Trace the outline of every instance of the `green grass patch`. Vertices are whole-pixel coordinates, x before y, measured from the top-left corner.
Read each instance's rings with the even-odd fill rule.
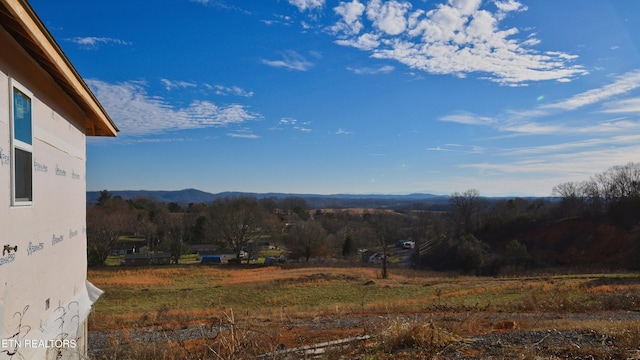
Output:
[[[392,276],[389,280],[375,278],[376,268],[320,268],[284,269],[277,267],[261,267],[242,265],[222,265],[211,266],[193,265],[180,265],[132,268],[106,268],[89,270],[89,279],[106,292],[95,305],[96,315],[123,319],[149,313],[167,313],[167,308],[195,314],[209,313],[217,309],[230,309],[254,317],[295,312],[299,316],[314,316],[318,314],[334,314],[385,313],[389,311],[400,313],[418,313],[440,311],[539,312],[583,312],[609,310],[636,310],[640,295],[640,283],[635,276],[599,276],[496,278],[466,277],[405,274],[391,272]]]

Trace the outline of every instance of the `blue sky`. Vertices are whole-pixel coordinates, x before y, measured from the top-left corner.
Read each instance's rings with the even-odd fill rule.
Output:
[[[88,139],[87,190],[177,190],[191,187],[210,192],[235,191],[333,194],[402,193],[424,192],[447,194],[474,188],[484,195],[551,195],[552,187],[566,181],[582,181],[613,166],[640,161],[640,2],[633,0],[443,0],[356,0],[344,2],[328,0],[249,0],[65,1],[31,0],[34,9],[121,130],[117,139]]]

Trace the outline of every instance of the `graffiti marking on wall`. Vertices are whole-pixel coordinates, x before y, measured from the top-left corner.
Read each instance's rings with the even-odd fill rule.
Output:
[[[3,265],[14,261],[15,259],[15,252],[11,252],[1,258],[0,259],[0,265]]]
[[[6,154],[0,146],[0,164],[5,165],[10,163],[10,158],[9,154]]]
[[[80,174],[75,173],[74,169],[73,171],[72,169],[72,179],[80,179]]]
[[[52,245],[56,245],[58,243],[62,242],[64,240],[64,236],[63,235],[57,236],[54,234],[52,238]]]
[[[28,255],[31,255],[36,252],[44,249],[44,243],[41,242],[37,244],[33,244],[30,240],[27,250]]]
[[[65,170],[61,168],[56,164],[56,175],[61,176],[66,176],[66,170]]]
[[[29,305],[26,305],[22,312],[15,312],[12,317],[12,320],[17,320],[17,325],[13,328],[15,333],[9,337],[0,340],[1,349],[0,354],[6,354],[10,359],[17,355],[21,359],[25,358],[19,352],[22,344],[24,340],[27,335],[31,330],[31,326],[25,325],[23,323],[24,317],[27,312],[29,308]]]
[[[34,169],[35,171],[44,172],[48,172],[48,166],[45,165],[38,162],[34,159]]]

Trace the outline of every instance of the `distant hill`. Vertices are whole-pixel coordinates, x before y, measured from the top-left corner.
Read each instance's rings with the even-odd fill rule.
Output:
[[[185,189],[176,191],[119,190],[109,191],[113,197],[119,196],[126,200],[138,198],[150,198],[160,202],[174,202],[185,205],[191,203],[209,203],[220,197],[252,196],[258,198],[272,198],[281,199],[289,197],[298,197],[304,199],[311,208],[355,208],[359,207],[374,208],[387,207],[394,208],[403,207],[422,208],[426,206],[433,208],[447,204],[449,197],[444,195],[423,194],[395,195],[363,194],[338,194],[328,195],[306,194],[271,193],[225,192],[215,194],[193,189]],[[100,196],[100,191],[87,191],[87,202],[88,206],[94,205]]]
[[[214,201],[217,195],[194,189],[183,189],[185,190],[173,191],[158,191],[136,190],[109,191],[112,197],[119,196],[126,200],[140,198],[148,198],[153,199],[159,202],[174,202],[182,204],[197,203],[208,203]],[[87,204],[92,205],[96,203],[100,196],[100,191],[87,191]]]

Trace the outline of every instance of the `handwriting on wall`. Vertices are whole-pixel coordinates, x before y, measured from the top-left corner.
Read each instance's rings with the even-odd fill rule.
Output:
[[[55,245],[63,241],[64,240],[64,236],[62,235],[57,236],[54,234],[53,233],[52,240],[52,245]]]
[[[61,176],[66,176],[66,170],[63,169],[58,166],[58,164],[56,164],[56,175]]]
[[[34,244],[30,241],[27,248],[27,252],[29,256],[36,252],[44,249],[44,243],[41,242],[37,244]]]
[[[0,147],[0,164],[5,165],[10,163],[10,156],[3,151],[2,147]]]
[[[8,253],[8,254],[0,258],[0,265],[2,265],[13,262],[14,261],[16,256],[15,252],[11,252],[13,253]]]
[[[34,159],[33,164],[34,162],[34,169],[35,171],[44,172],[48,172],[48,166],[45,165],[38,162]]]

